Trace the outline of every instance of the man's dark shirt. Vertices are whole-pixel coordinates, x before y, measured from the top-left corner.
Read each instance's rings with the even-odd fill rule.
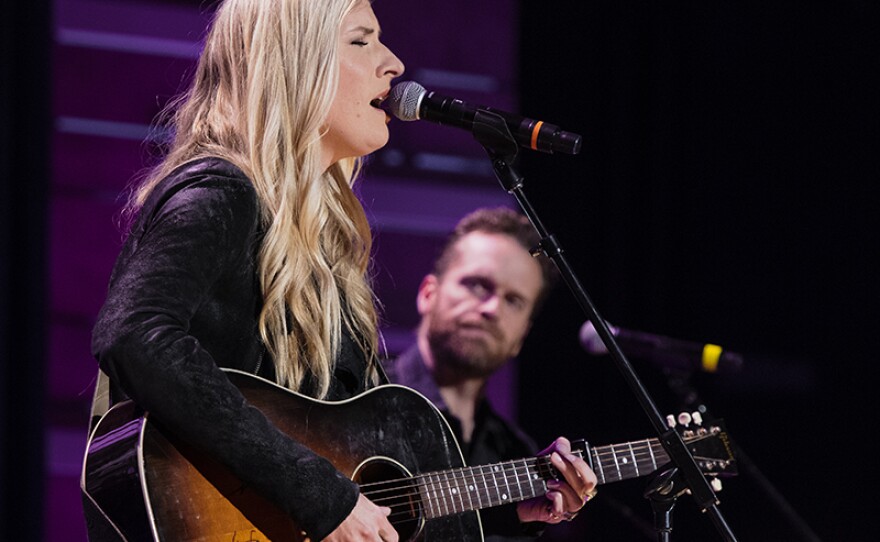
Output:
[[[463,441],[461,423],[449,411],[432,376],[426,367],[417,346],[413,345],[395,360],[385,364],[385,369],[391,382],[407,386],[421,393],[439,409],[450,425],[461,448],[466,464],[471,466],[488,464],[535,456],[536,448],[532,440],[520,430],[500,417],[485,399],[481,400],[476,408],[473,433],[470,442]],[[520,524],[514,504],[480,510],[484,534],[487,542],[496,542],[534,540],[545,524],[541,523]]]

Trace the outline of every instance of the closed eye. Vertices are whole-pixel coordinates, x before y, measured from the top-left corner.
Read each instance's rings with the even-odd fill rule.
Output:
[[[359,26],[352,29],[352,34],[348,34],[358,36],[350,42],[352,45],[356,45],[361,47],[365,46],[369,44],[367,38],[378,34],[375,29],[362,26]]]

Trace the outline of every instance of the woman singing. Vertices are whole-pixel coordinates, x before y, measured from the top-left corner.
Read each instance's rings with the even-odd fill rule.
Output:
[[[377,316],[366,274],[372,239],[365,214],[351,187],[358,169],[358,159],[388,142],[387,115],[379,106],[389,91],[391,80],[404,72],[404,65],[380,40],[380,27],[368,0],[227,0],[219,6],[190,88],[173,107],[173,141],[164,160],[134,192],[128,209],[135,218],[112,274],[109,291],[93,334],[93,352],[109,376],[115,400],[128,397],[179,438],[219,460],[244,482],[289,514],[312,540],[398,540],[387,518],[389,511],[360,495],[357,486],[327,461],[279,430],[246,401],[220,368],[232,368],[254,373],[312,397],[333,400],[349,398],[377,383]],[[110,530],[90,527],[92,540],[106,540]]]

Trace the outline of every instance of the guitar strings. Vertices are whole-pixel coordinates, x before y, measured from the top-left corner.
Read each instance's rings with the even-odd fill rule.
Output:
[[[414,497],[424,506],[449,513],[486,507],[502,503],[506,500],[519,501],[538,495],[535,491],[532,470],[554,470],[547,455],[542,457],[512,461],[493,466],[464,467],[447,471],[431,472],[408,478],[363,484],[362,489],[376,504],[412,509]],[[650,464],[654,470],[658,464],[666,461],[666,454],[656,439],[648,439],[642,442],[596,447],[592,449],[595,461],[603,461],[610,457],[615,457],[615,470],[627,469],[638,473],[638,463]],[[509,489],[511,484],[520,490],[519,498],[505,494],[506,498],[501,497],[499,479]],[[637,464],[629,463],[619,464],[618,456],[635,458]],[[472,482],[469,489],[461,492],[460,482],[466,480]],[[527,497],[523,490],[526,481],[530,483],[532,491]],[[539,477],[541,491],[547,491],[544,478]],[[393,515],[413,515],[405,510],[401,512],[392,512]],[[575,450],[574,455],[583,456],[583,451]],[[420,494],[418,488],[424,488],[425,494]],[[430,502],[421,503],[423,496]],[[500,466],[500,470],[485,470]],[[477,478],[482,476],[482,485]]]
[[[517,460],[489,466],[463,467],[447,471],[429,472],[410,478],[363,484],[364,492],[377,504],[387,506],[392,509],[389,519],[398,524],[420,521],[424,515],[430,518],[503,504],[505,501],[518,502],[538,495],[533,480],[538,478],[541,491],[546,491],[545,479],[540,474],[541,469],[550,474],[554,470],[548,456]],[[604,462],[612,458],[620,480],[624,477],[621,471],[626,469],[638,476],[640,464],[643,468],[650,465],[652,471],[667,461],[668,457],[657,439],[647,439],[643,441],[597,447],[590,449],[595,462]],[[499,479],[503,479],[505,488],[510,489],[511,484],[520,490],[519,498],[513,495],[502,496]],[[462,492],[459,483],[464,480],[472,482],[467,491]],[[532,491],[527,496],[524,490],[525,484],[527,480]],[[618,457],[633,458],[635,463],[624,462]],[[584,455],[582,451],[575,449],[574,454],[580,457]],[[482,476],[483,488],[476,478]],[[488,487],[490,476],[494,487]],[[603,474],[601,483],[605,483],[606,478]],[[393,486],[402,481],[407,483]]]
[[[502,504],[504,501],[499,499],[498,492],[493,492],[491,487],[477,488],[477,495],[467,494],[467,498],[461,495],[448,495],[439,499],[437,493],[447,492],[453,488],[454,480],[446,480],[430,481],[420,480],[425,488],[424,496],[428,502],[423,501],[419,492],[396,494],[385,497],[369,497],[378,505],[389,506],[392,510],[391,517],[396,519],[402,516],[410,518],[406,521],[413,521],[424,515],[435,517]],[[522,483],[522,472],[515,470],[515,476],[508,473],[504,475],[509,483],[517,484]],[[513,503],[536,495],[521,493],[519,499],[513,499]],[[376,495],[376,491],[364,492],[367,496]],[[546,490],[546,486],[541,479],[541,491]],[[499,473],[495,473],[499,479],[503,476]]]
[[[536,458],[522,459],[491,465],[468,467],[461,467],[447,471],[437,471],[418,474],[418,477],[436,476],[445,480],[457,481],[470,478],[475,474],[480,477],[489,474],[485,470],[497,466],[501,467],[501,473],[517,472],[524,467],[517,464],[523,464],[526,471],[533,468],[548,470],[553,469],[548,456],[542,456]],[[665,462],[668,458],[659,442],[648,440],[646,444],[605,446],[592,448],[594,459],[604,462],[610,457],[630,457],[634,456],[644,462],[648,462],[652,456],[659,460],[658,463]],[[370,488],[374,486],[382,486],[414,480],[415,476],[362,484],[361,488]],[[578,450],[572,453],[579,457],[583,457],[583,452]],[[419,486],[417,483],[413,483],[413,487]],[[652,451],[646,451],[649,447]],[[403,485],[397,487],[406,487]]]
[[[418,477],[426,477],[435,476],[444,481],[454,481],[467,479],[473,476],[485,476],[494,472],[485,470],[490,469],[494,466],[476,466],[474,467],[462,467],[445,471],[441,471],[422,473]],[[494,471],[498,477],[512,472],[516,475],[524,467],[518,464],[523,464],[526,471],[536,468],[547,470],[553,469],[546,455],[541,457],[507,462],[498,464],[502,471]],[[623,452],[611,449],[605,450],[601,447],[594,448],[593,456],[604,462],[607,457],[635,457],[646,462],[650,462],[651,452],[645,452],[645,445],[639,447],[633,446],[631,451],[628,445]],[[385,486],[400,482],[413,481],[413,477],[394,479],[377,482],[362,484],[361,488],[369,488],[375,486]],[[664,463],[668,457],[658,443],[649,443],[650,447],[655,449],[652,456]],[[583,452],[577,451],[575,455],[582,456]]]
[[[420,514],[418,509],[426,510],[431,517],[487,507],[504,501],[498,501],[499,479],[505,479],[505,485],[513,484],[517,485],[531,479],[530,469],[545,467],[550,464],[546,457],[529,460],[519,460],[526,468],[519,466],[512,462],[503,464],[500,471],[492,470],[485,472],[489,467],[483,466],[470,468],[465,467],[449,471],[450,475],[442,471],[426,473],[414,477],[366,484],[362,484],[363,493],[378,505],[387,506],[393,510],[390,516],[400,523],[404,521],[418,521]],[[438,491],[442,494],[453,489],[460,480],[472,479],[477,492],[475,496],[466,491],[468,505],[460,492],[456,495],[438,497]],[[539,479],[541,490],[546,491],[545,479]],[[475,476],[466,476],[465,471],[481,472]],[[477,476],[483,476],[483,487],[479,487]],[[407,482],[394,487],[386,487],[402,481]],[[496,492],[489,486],[490,476]],[[521,490],[520,497],[529,498],[534,495],[525,496]],[[424,495],[418,491],[419,487],[425,490]],[[385,496],[378,496],[389,492],[395,493]],[[423,496],[427,499],[427,503],[422,501]],[[402,516],[409,519],[398,520]],[[413,489],[417,491],[400,492]]]
[[[546,481],[541,472],[550,475],[555,471],[547,456],[516,460],[488,466],[462,467],[445,471],[428,472],[412,477],[362,484],[362,491],[375,503],[392,509],[390,516],[397,524],[419,521],[426,511],[429,518],[498,505],[506,502],[518,502],[540,494],[534,490],[536,479],[542,492],[546,492]],[[652,472],[668,461],[668,454],[656,438],[622,444],[601,446],[590,449],[594,460],[602,467],[605,462],[613,461],[613,467],[618,473],[618,480],[623,478],[622,469],[639,474],[639,467],[652,467],[645,472]],[[511,484],[519,490],[519,497],[501,493],[502,486],[510,490]],[[462,491],[461,481],[471,482],[466,491]],[[532,490],[527,496],[524,489],[526,481]],[[584,455],[583,450],[574,450],[573,454],[579,457]],[[605,483],[607,479],[603,472],[600,483]],[[482,488],[477,478],[482,477]]]
[[[531,460],[518,460],[524,467],[513,462],[500,465],[502,470],[486,470],[492,468],[486,466],[469,468],[465,467],[446,472],[433,472],[421,474],[415,477],[362,485],[365,496],[375,495],[370,499],[379,504],[394,507],[396,501],[402,501],[410,509],[414,500],[431,511],[439,511],[441,516],[444,509],[449,513],[486,507],[503,502],[500,498],[500,481],[504,480],[504,486],[524,486],[526,481],[531,481],[532,477],[530,469],[540,468],[539,462],[549,466],[549,461]],[[464,480],[472,481],[470,490],[461,491],[460,482]],[[533,494],[527,496],[521,488],[520,497],[529,498],[537,494],[534,490],[536,483],[531,482]],[[540,491],[546,491],[546,486],[543,478],[539,478]],[[400,481],[406,482],[394,487],[388,487]],[[389,492],[395,492],[387,496],[379,496]],[[418,492],[419,487],[424,489],[424,493]],[[443,495],[453,490],[455,494]],[[429,501],[422,503],[422,496]],[[468,470],[474,474],[468,475]]]
[[[546,484],[544,479],[540,477],[537,492],[529,468],[534,466],[549,468],[549,461],[519,460],[526,468],[513,463],[504,464],[502,471],[481,469],[479,476],[483,477],[483,488],[474,476],[471,490],[449,494],[449,490],[458,490],[457,482],[468,477],[454,475],[440,477],[436,480],[431,479],[436,473],[428,473],[409,480],[416,482],[410,486],[424,487],[427,502],[423,502],[421,493],[400,493],[384,497],[370,497],[376,504],[388,506],[393,510],[390,515],[397,523],[416,521],[424,514],[429,518],[498,505],[507,502],[516,502],[530,498],[546,492]],[[502,498],[500,488],[505,486],[509,489],[511,485],[520,487],[520,496],[512,495]],[[375,495],[387,490],[364,491],[365,495]],[[524,490],[527,481],[532,491],[527,494]],[[498,480],[503,480],[505,484],[500,484]],[[420,513],[421,508],[425,513]],[[459,470],[470,470],[466,468]]]

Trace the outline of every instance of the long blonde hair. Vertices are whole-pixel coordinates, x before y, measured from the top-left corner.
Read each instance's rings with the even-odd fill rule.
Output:
[[[258,263],[263,305],[259,318],[260,334],[275,362],[278,383],[298,390],[310,374],[316,379],[318,397],[326,397],[344,326],[368,357],[368,381],[377,381],[377,315],[367,275],[372,235],[363,208],[351,189],[360,163],[357,159],[342,160],[322,172],[320,138],[338,83],[338,36],[343,18],[359,0],[226,0],[218,9],[189,91],[170,107],[175,138],[163,163],[149,175],[133,196],[132,207],[139,208],[155,185],[176,167],[194,159],[211,156],[223,158],[240,167],[252,181],[261,202],[265,234]]]

